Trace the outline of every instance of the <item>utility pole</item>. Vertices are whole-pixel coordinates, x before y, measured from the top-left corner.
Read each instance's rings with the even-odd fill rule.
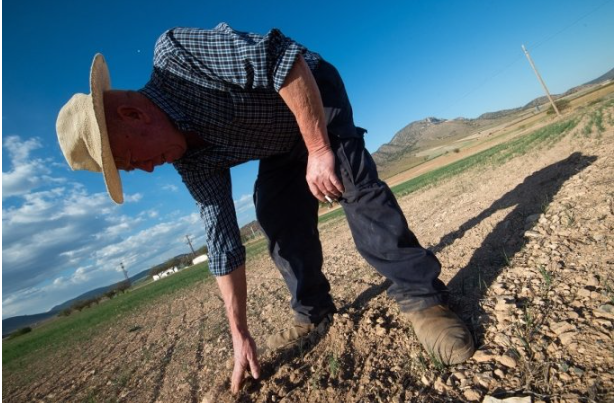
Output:
[[[196,257],[196,254],[192,245],[191,241],[189,237],[191,235],[185,235],[187,244],[189,245],[192,252],[193,258]]]
[[[129,281],[129,279],[127,271],[124,266],[123,262],[120,262],[120,267],[125,277],[126,281]]]
[[[561,115],[556,105],[549,92],[547,87],[537,69],[533,62],[531,57],[524,45],[521,45],[522,48],[531,66],[542,86],[552,106],[556,113],[560,119]]]

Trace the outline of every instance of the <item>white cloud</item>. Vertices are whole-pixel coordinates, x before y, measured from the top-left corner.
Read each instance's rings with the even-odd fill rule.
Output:
[[[126,203],[127,202],[135,203],[141,200],[143,196],[142,194],[138,193],[131,195],[125,195],[124,199]]]
[[[5,138],[2,146],[6,148],[10,155],[11,159],[15,165],[20,165],[28,162],[29,158],[31,152],[37,149],[42,148],[42,145],[39,138],[31,138],[23,142],[19,136],[12,135]]]
[[[204,228],[196,209],[189,214],[179,211],[162,216],[159,211],[151,209],[128,215],[129,207],[115,205],[105,192],[92,193],[81,184],[53,174],[57,164],[32,157],[32,153],[43,146],[38,139],[21,140],[17,135],[5,138],[3,146],[11,158],[11,172],[3,173],[3,189],[7,189],[4,180],[13,181],[29,169],[34,179],[26,185],[8,187],[10,196],[19,196],[3,202],[2,215],[3,253],[2,257],[3,317],[42,312],[92,289],[120,281],[123,277],[117,270],[122,261],[131,276],[178,254],[190,252],[183,236],[190,234],[197,240],[202,239]],[[126,201],[136,203],[142,200],[143,194],[126,195]]]
[[[254,204],[252,195],[248,194],[244,195],[243,195],[238,199],[240,200],[234,200],[234,203],[237,214],[240,214],[254,208]]]
[[[29,191],[49,182],[62,182],[63,179],[51,177],[49,167],[50,163],[50,159],[30,158],[30,154],[36,150],[42,148],[42,144],[38,138],[33,138],[23,141],[17,136],[7,136],[3,142],[3,146],[8,152],[11,162],[11,169],[7,172],[2,171],[2,196],[3,200],[9,197],[26,195]]]
[[[241,196],[238,200],[234,200],[234,204],[237,216],[239,226],[242,226],[249,222],[253,221],[255,218],[255,208],[253,200],[253,196],[249,194],[246,194]]]
[[[179,190],[177,186],[173,184],[165,184],[167,185],[163,185],[161,189],[164,190],[172,192],[176,192]]]
[[[178,254],[190,252],[183,238],[185,234],[202,234],[203,226],[199,216],[196,212],[152,225],[150,219],[158,219],[158,212],[151,210],[133,217],[121,214],[121,207],[112,203],[106,193],[89,194],[77,185],[69,188],[59,188],[26,194],[22,205],[3,210],[3,316],[45,311],[88,290],[122,280],[116,273],[120,262],[124,262],[131,276]]]

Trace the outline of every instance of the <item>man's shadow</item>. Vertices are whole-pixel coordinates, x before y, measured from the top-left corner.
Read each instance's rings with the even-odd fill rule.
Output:
[[[565,159],[544,168],[530,175],[520,184],[508,192],[477,216],[464,223],[456,230],[445,235],[431,250],[436,254],[463,236],[470,230],[498,211],[514,207],[493,229],[484,239],[481,245],[473,254],[466,266],[460,269],[448,284],[451,302],[462,316],[479,311],[479,302],[499,274],[509,265],[512,257],[524,247],[525,232],[533,227],[537,221],[533,220],[526,221],[528,217],[543,213],[566,181],[592,164],[597,158],[593,156],[585,156],[577,151]]]
[[[578,151],[566,158],[529,175],[523,182],[494,202],[486,209],[460,226],[458,229],[443,236],[438,243],[429,249],[436,254],[464,236],[467,232],[498,211],[504,209],[514,207],[491,231],[475,251],[466,266],[461,268],[447,284],[448,291],[445,296],[456,312],[466,319],[473,314],[480,311],[479,302],[499,274],[507,267],[514,256],[524,245],[524,233],[533,227],[536,221],[527,222],[528,217],[543,213],[566,181],[592,164],[598,157],[581,155]],[[388,279],[378,284],[373,285],[358,295],[351,305],[342,307],[341,312],[351,308],[360,311],[368,302],[382,293],[392,284]]]
[[[521,250],[524,243],[524,233],[533,226],[536,222],[527,223],[527,217],[544,211],[566,181],[592,164],[597,158],[593,156],[585,156],[577,152],[564,159],[530,175],[520,184],[497,200],[489,207],[463,224],[458,229],[443,236],[437,244],[430,248],[436,254],[464,236],[467,232],[498,211],[514,206],[512,210],[505,216],[485,238],[466,266],[460,269],[448,284],[451,303],[459,314],[464,317],[479,311],[479,302],[495,279],[506,267],[514,255]],[[360,294],[351,304],[339,308],[340,313],[356,310],[353,319],[358,321],[364,313],[364,308],[368,302],[382,293],[392,284],[389,280],[371,286]],[[274,374],[279,365],[296,356],[299,350],[294,350],[282,354],[278,354],[270,361],[263,363],[263,378],[267,379]],[[301,355],[311,350],[324,335],[320,335]],[[253,392],[259,388],[260,384],[253,384],[246,390]]]

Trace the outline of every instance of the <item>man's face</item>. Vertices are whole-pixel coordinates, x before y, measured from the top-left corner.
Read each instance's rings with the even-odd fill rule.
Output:
[[[152,172],[155,167],[167,163],[171,163],[182,157],[187,149],[186,140],[182,133],[173,127],[164,127],[149,125],[146,130],[141,133],[135,132],[120,134],[122,133],[109,133],[109,138],[112,152],[117,168],[122,170],[129,171],[136,169],[140,169],[147,172]]]

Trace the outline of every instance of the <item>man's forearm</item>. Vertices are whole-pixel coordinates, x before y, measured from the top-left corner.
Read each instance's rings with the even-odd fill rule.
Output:
[[[244,334],[248,332],[246,309],[247,291],[245,268],[245,264],[227,275],[216,277],[217,282],[224,301],[231,332],[233,336],[239,334]]]
[[[325,116],[320,93],[315,80],[308,66],[302,56],[299,55],[288,75],[285,80],[284,84],[278,92],[295,116],[309,153],[316,153],[330,148],[326,127]]]
[[[320,202],[329,201],[331,196],[335,199],[340,197],[344,191],[343,184],[336,176],[334,168],[335,158],[330,145],[321,95],[314,77],[302,56],[299,55],[280,89],[279,94],[292,112],[295,117],[309,154],[308,159],[306,179],[311,192]]]
[[[248,330],[246,310],[247,291],[245,269],[245,264],[236,269],[228,275],[224,276],[216,277],[218,285],[225,303],[226,311],[231,331],[234,354],[234,367],[231,379],[231,389],[232,393],[237,393],[241,386],[244,376],[245,370],[251,369],[252,374],[256,379],[259,378],[260,368],[257,357],[257,350],[256,345]]]

